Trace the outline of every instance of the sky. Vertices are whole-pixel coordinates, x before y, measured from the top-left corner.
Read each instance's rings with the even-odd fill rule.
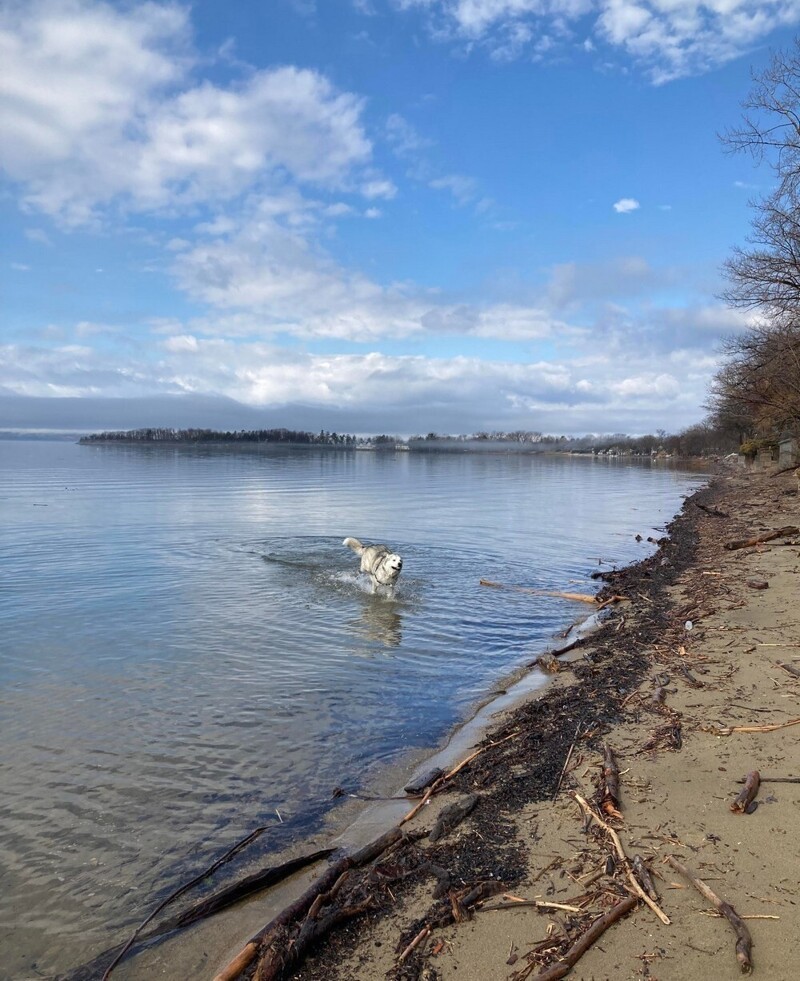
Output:
[[[22,426],[33,403],[38,425],[58,427],[67,399],[80,399],[82,426],[138,425],[147,406],[172,426],[171,404],[196,410],[196,425],[251,428],[256,424],[402,434],[522,429],[556,433],[676,431],[699,421],[724,338],[745,329],[749,315],[721,304],[722,262],[747,237],[753,202],[769,191],[771,172],[745,155],[727,154],[718,134],[739,123],[753,72],[765,68],[773,51],[790,46],[800,25],[800,0],[199,0],[194,3],[83,0],[0,0],[0,273],[0,427]]]

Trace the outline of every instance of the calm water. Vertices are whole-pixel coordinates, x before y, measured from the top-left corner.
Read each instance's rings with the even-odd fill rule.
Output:
[[[285,843],[330,810],[333,787],[362,788],[376,767],[411,749],[434,744],[494,682],[525,661],[580,610],[559,600],[479,587],[480,577],[543,588],[576,589],[600,563],[627,563],[651,548],[633,540],[669,520],[697,479],[668,469],[567,458],[303,452],[285,454],[177,448],[83,447],[67,443],[0,442],[0,862],[0,977],[19,977],[67,969],[127,935],[160,898],[257,825],[275,824],[259,848]],[[405,557],[404,571],[395,601],[370,596],[352,553],[340,544],[346,535],[388,543]]]

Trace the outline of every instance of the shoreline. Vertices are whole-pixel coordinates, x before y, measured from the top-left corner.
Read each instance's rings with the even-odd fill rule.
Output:
[[[777,546],[723,553],[721,538],[745,537],[762,523],[777,528],[800,519],[794,477],[743,473],[719,478],[687,499],[656,554],[608,576],[609,592],[635,592],[634,602],[615,609],[598,635],[566,656],[556,680],[517,706],[488,711],[486,744],[520,731],[500,748],[487,750],[406,826],[411,834],[428,828],[443,804],[477,792],[480,803],[464,822],[434,845],[412,841],[400,861],[402,875],[381,885],[367,912],[333,933],[284,977],[317,981],[370,981],[375,978],[506,978],[526,967],[533,934],[544,936],[545,927],[575,937],[586,921],[619,896],[620,874],[597,878],[604,890],[581,906],[585,913],[542,915],[533,907],[483,914],[467,910],[464,923],[438,926],[399,964],[398,954],[451,904],[432,896],[435,881],[421,869],[432,864],[449,869],[452,888],[499,879],[513,895],[569,904],[607,855],[596,831],[583,835],[573,793],[592,799],[606,740],[613,745],[621,766],[622,839],[633,837],[656,877],[662,901],[677,924],[684,917],[679,937],[640,907],[584,956],[570,976],[577,978],[725,978],[737,973],[731,933],[723,922],[699,915],[697,894],[665,884],[680,877],[655,863],[666,847],[698,874],[722,883],[719,892],[743,914],[770,915],[770,909],[738,891],[738,876],[756,880],[765,863],[758,819],[769,816],[771,799],[754,814],[732,816],[725,802],[739,792],[735,780],[751,767],[746,759],[724,768],[726,746],[704,731],[696,707],[717,697],[737,674],[749,689],[714,724],[785,720],[787,707],[800,716],[799,683],[790,676],[780,704],[769,706],[775,677],[764,678],[759,663],[732,663],[726,645],[737,632],[769,631],[752,604],[783,603],[781,626],[800,652],[800,626],[791,608],[798,552]],[[251,934],[325,870],[319,867],[258,899],[242,904],[118,967],[113,974],[120,978],[212,976]],[[778,920],[752,924],[757,970],[779,980],[800,921],[791,909]],[[782,767],[790,776],[800,773],[799,728],[764,736],[731,736],[732,740],[768,739],[769,768],[777,773],[776,748],[794,750]],[[798,819],[783,812],[800,797],[800,787],[780,786],[776,795],[765,782],[760,796],[783,801],[780,844],[791,844],[797,862]],[[707,859],[730,847],[720,830],[755,834],[747,855],[709,873]],[[765,553],[777,556],[767,590],[749,588],[741,578],[743,566],[761,563]],[[713,794],[685,791],[697,771],[715,783]],[[715,622],[722,614],[708,607],[721,602],[736,625]],[[660,728],[660,747],[642,749]],[[656,688],[667,688],[663,701],[651,703]],[[769,880],[755,889],[756,896],[769,895]],[[705,817],[714,807],[713,830],[706,830]],[[358,845],[377,829],[367,823]],[[711,513],[716,509],[735,512],[724,519]],[[675,844],[652,843],[664,834]],[[683,667],[699,686],[684,679]],[[665,685],[650,686],[668,674]],[[396,804],[404,812],[413,801]]]
[[[499,714],[516,710],[520,705],[545,699],[554,687],[568,683],[564,675],[545,672],[536,663],[543,655],[557,655],[563,665],[580,655],[579,651],[603,626],[604,609],[598,605],[594,610],[565,624],[536,655],[532,649],[529,659],[500,678],[471,704],[470,713],[433,746],[417,747],[371,774],[361,791],[324,816],[319,827],[291,845],[269,854],[277,865],[324,847],[347,853],[363,847],[395,825],[414,803],[415,797],[403,797],[403,787],[434,766],[445,768],[458,763],[477,743],[487,740]],[[157,975],[170,979],[199,976],[211,978],[216,967],[205,952],[197,956],[197,943],[216,947],[227,956],[234,954],[241,935],[240,922],[256,928],[298,897],[324,869],[322,862],[292,876],[288,881],[254,896],[196,926],[136,951],[115,966],[112,977],[121,981],[144,981]],[[113,957],[115,947],[58,977],[68,981],[92,981]]]

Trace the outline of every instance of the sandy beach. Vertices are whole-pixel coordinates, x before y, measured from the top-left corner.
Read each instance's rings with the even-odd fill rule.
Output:
[[[800,500],[795,475],[730,470],[689,500],[652,557],[597,582],[601,597],[626,596],[609,610],[600,632],[558,657],[559,669],[549,687],[499,711],[494,704],[484,738],[476,745],[451,747],[445,773],[428,793],[367,810],[349,833],[352,848],[395,828],[375,854],[354,863],[344,849],[268,893],[235,907],[118,966],[114,978],[250,977],[337,981],[556,978],[670,981],[735,978],[749,957],[754,974],[777,981],[794,977],[792,950],[799,932],[800,807],[800,672]],[[692,885],[690,872],[733,908],[739,931]],[[295,917],[263,933],[262,927],[308,889]],[[761,775],[751,802],[735,803],[753,770]],[[243,972],[224,971],[254,936]],[[621,912],[621,917],[594,940],[587,934]],[[587,948],[571,968],[563,958],[573,956],[583,937]],[[298,845],[298,854],[332,843],[321,840]],[[633,859],[653,880],[631,871]],[[316,884],[328,881],[315,903]]]

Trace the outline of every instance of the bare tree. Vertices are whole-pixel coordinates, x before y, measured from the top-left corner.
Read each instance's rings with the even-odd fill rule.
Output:
[[[800,430],[800,40],[796,39],[791,51],[776,53],[767,69],[753,76],[753,87],[743,107],[745,112],[741,126],[727,131],[720,137],[730,152],[748,152],[758,164],[765,163],[773,177],[771,190],[751,203],[754,213],[746,247],[736,247],[724,266],[729,285],[721,297],[735,307],[757,310],[761,318],[742,335],[732,338],[725,347],[723,364],[712,385],[710,404],[717,426],[739,429],[743,435],[775,435],[785,429]]]

